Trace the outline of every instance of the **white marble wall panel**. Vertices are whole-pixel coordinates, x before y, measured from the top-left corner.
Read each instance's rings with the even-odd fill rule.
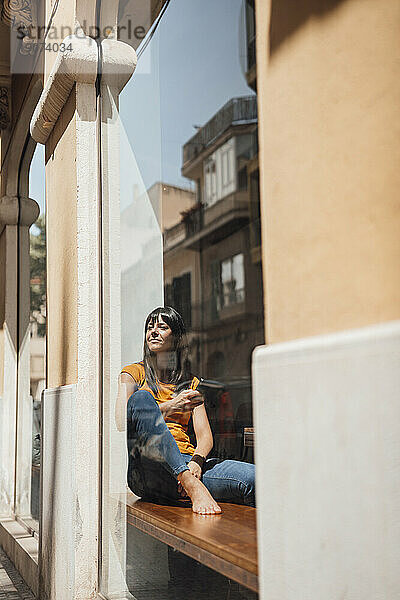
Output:
[[[253,360],[260,579],[262,600],[306,600],[342,598],[348,600],[372,599],[386,600],[400,597],[400,493],[400,321],[353,331],[262,347],[256,349]]]

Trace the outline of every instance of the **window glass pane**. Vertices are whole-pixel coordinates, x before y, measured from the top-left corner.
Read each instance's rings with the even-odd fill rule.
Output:
[[[41,443],[41,395],[46,386],[46,233],[45,210],[45,175],[44,146],[38,144],[33,155],[30,172],[30,195],[40,206],[40,216],[30,230],[30,314],[30,391],[32,399],[33,414],[32,423],[32,471],[31,494],[31,515],[37,522],[39,518],[39,486],[41,457],[40,453]]]
[[[229,183],[228,168],[228,153],[226,150],[222,155],[223,176],[223,186],[225,186]]]
[[[255,346],[264,342],[260,240],[251,234],[258,197],[253,197],[249,179],[258,170],[256,90],[241,59],[247,44],[246,7],[242,0],[173,0],[162,15],[145,50],[140,52],[137,70],[121,94],[118,111],[113,89],[103,89],[103,107],[108,106],[108,116],[102,123],[103,199],[112,215],[119,204],[120,225],[117,250],[104,269],[119,268],[120,304],[113,304],[113,323],[120,307],[119,350],[105,345],[104,352],[110,362],[109,407],[105,409],[103,488],[103,595],[111,595],[111,565],[113,550],[119,556],[120,574],[126,577],[127,587],[136,598],[176,598],[187,593],[189,583],[184,574],[190,571],[190,588],[193,598],[256,597],[244,581],[237,585],[200,553],[196,566],[180,544],[178,534],[165,545],[141,525],[140,510],[155,511],[176,508],[191,512],[200,508],[181,481],[181,473],[198,472],[207,492],[207,508],[216,511],[227,502],[243,509],[254,506],[254,462],[252,438],[251,355]],[[116,549],[114,529],[119,516],[121,533],[126,525],[127,555]],[[181,386],[194,399],[189,405],[175,404]],[[217,488],[211,474],[217,466],[228,471]],[[156,408],[157,416],[150,426],[144,417]],[[237,479],[245,483],[232,490],[226,483]],[[192,460],[194,452],[205,459],[204,465]],[[126,492],[119,509],[112,502]],[[150,317],[145,327],[147,315],[158,307],[163,308]],[[123,488],[125,472],[130,492]],[[192,393],[200,384],[201,396]],[[171,437],[163,443],[165,430]]]
[[[221,262],[221,279],[223,290],[223,304],[226,306],[245,301],[244,300],[244,277],[243,254],[239,254]]]
[[[228,259],[221,262],[221,279],[224,286],[228,284],[231,281],[232,277],[232,260]]]
[[[238,291],[244,290],[244,271],[243,254],[239,254],[234,256],[232,260],[232,278],[235,282],[235,289]]]
[[[10,357],[14,364],[6,375],[6,382],[10,387],[8,393],[8,400],[10,404],[9,417],[14,419],[13,434],[9,439],[8,461],[12,467],[6,479],[9,491],[6,495],[6,500],[13,513],[27,528],[30,533],[38,534],[39,524],[39,496],[41,429],[41,393],[45,386],[46,374],[45,364],[46,326],[46,243],[44,217],[45,211],[44,188],[44,153],[42,147],[35,152],[35,144],[30,137],[25,144],[18,172],[18,186],[17,195],[20,211],[22,202],[29,206],[26,214],[38,215],[40,208],[40,215],[35,224],[21,220],[17,227],[6,227],[4,238],[8,257],[6,267],[10,271],[14,269],[16,297],[13,309],[15,316],[9,339],[12,344],[12,353]],[[9,250],[11,241],[16,254],[12,255]],[[12,312],[8,309],[6,315],[10,319]],[[13,363],[7,359],[7,370]],[[10,256],[15,260],[15,268]],[[11,348],[7,344],[6,352]]]

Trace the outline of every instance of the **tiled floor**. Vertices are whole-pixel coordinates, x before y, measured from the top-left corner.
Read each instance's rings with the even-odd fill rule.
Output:
[[[0,546],[0,600],[34,600],[34,596],[30,590],[26,585],[12,563],[5,554]]]

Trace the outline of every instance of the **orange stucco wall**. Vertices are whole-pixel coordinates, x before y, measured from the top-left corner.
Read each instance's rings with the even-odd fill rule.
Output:
[[[399,44],[400,4],[395,0],[357,0],[317,2],[313,0],[257,0],[257,44],[263,237],[263,257],[265,284],[266,339],[269,343],[388,321],[400,317],[400,147],[399,143],[400,115],[400,81]]]

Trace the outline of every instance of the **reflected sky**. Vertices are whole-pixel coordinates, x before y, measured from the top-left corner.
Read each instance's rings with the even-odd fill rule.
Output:
[[[41,144],[37,144],[31,164],[29,187],[29,196],[39,204],[41,213],[43,214],[45,209],[45,169],[44,165],[45,155],[45,146]]]
[[[204,125],[231,97],[253,94],[247,85],[244,73],[245,54],[244,33],[244,14],[241,0],[172,0],[153,39],[139,61],[136,72],[122,93],[120,99],[120,115],[146,190],[157,181],[192,188],[194,183],[181,176],[182,147],[196,131],[195,126]],[[36,200],[44,212],[44,146],[38,145],[31,165],[30,197]]]
[[[120,106],[120,115],[147,190],[156,180],[189,188],[193,185],[191,181],[181,176],[182,147],[196,132],[195,126],[204,125],[231,97],[253,94],[247,85],[244,72],[244,18],[241,0],[172,0],[151,43],[143,55],[143,66],[139,63],[136,72],[121,95]],[[149,58],[144,56],[150,52],[151,69],[149,73]]]

